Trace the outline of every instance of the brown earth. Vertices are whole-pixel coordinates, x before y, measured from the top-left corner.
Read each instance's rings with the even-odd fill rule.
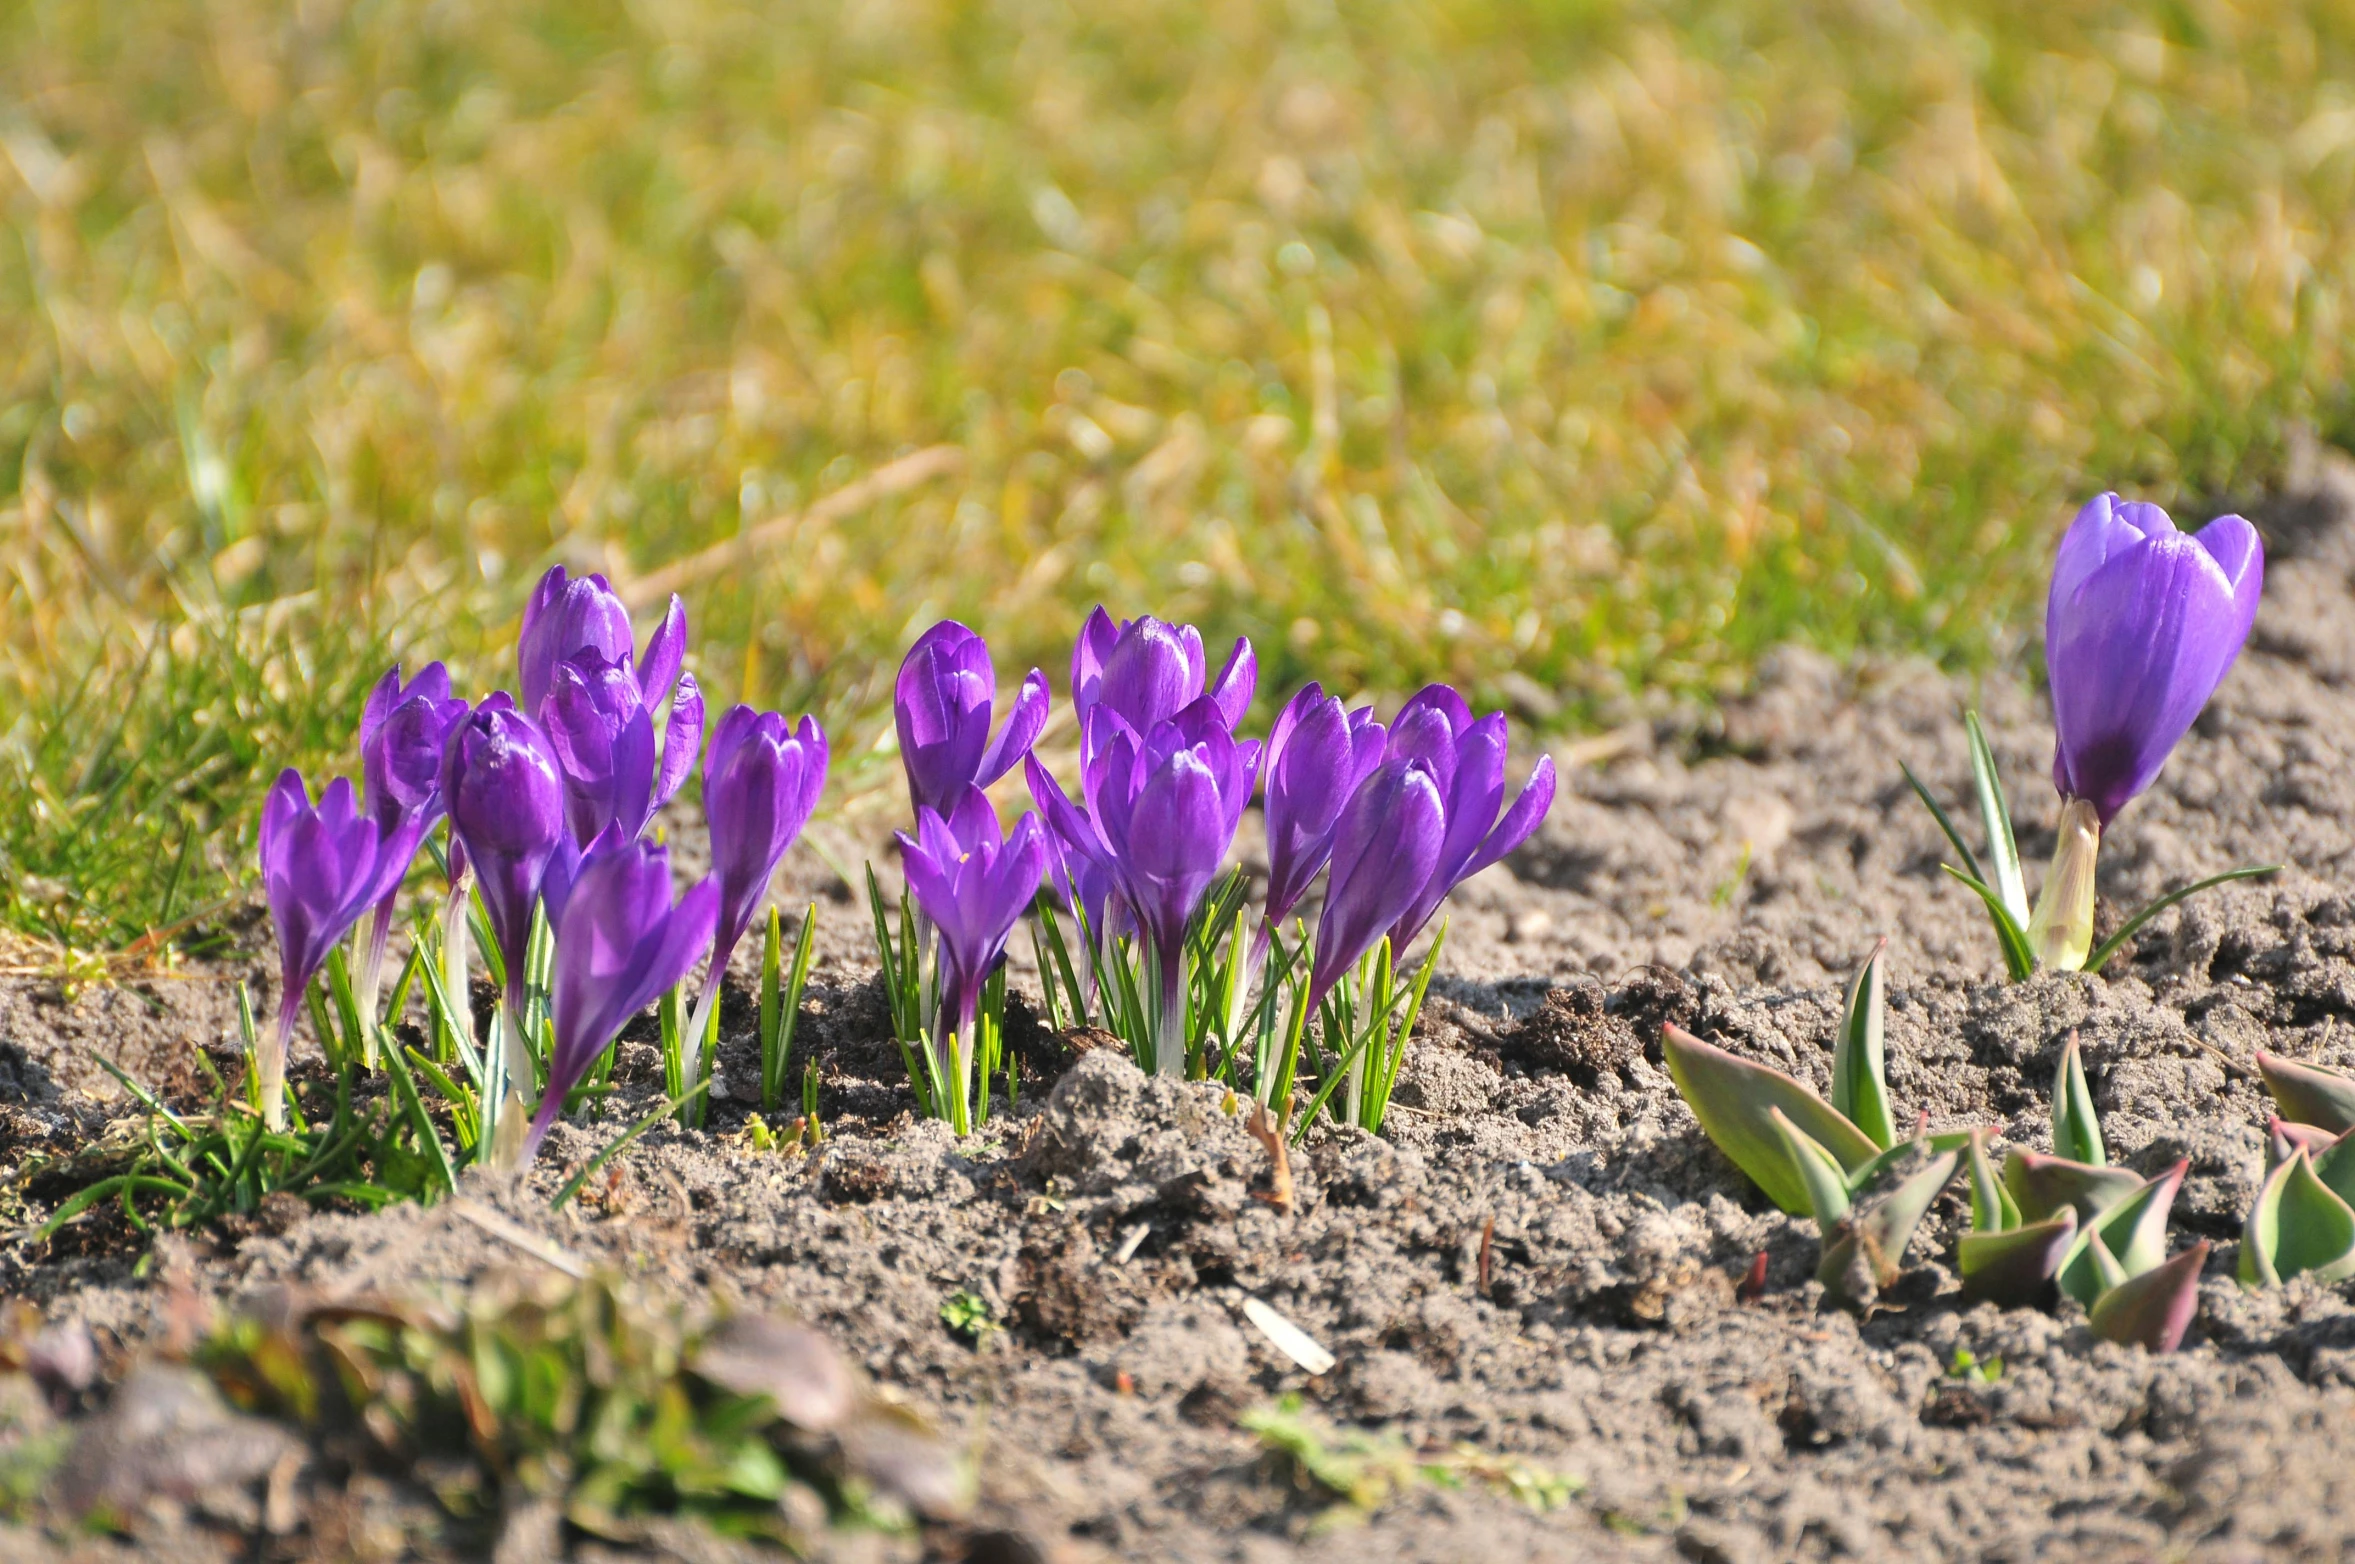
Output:
[[[1942,841],[1897,774],[1901,758],[1957,804],[1967,776],[1960,707],[1984,710],[2034,859],[2051,848],[2050,739],[2041,699],[2015,678],[1974,691],[1926,666],[1778,655],[1752,695],[1703,725],[1662,719],[1587,744],[1541,837],[1455,897],[1447,958],[1383,1138],[1319,1131],[1295,1163],[1297,1209],[1267,1204],[1267,1157],[1214,1087],[1148,1080],[1119,1058],[1035,1039],[1022,1107],[967,1144],[908,1116],[861,915],[812,855],[796,854],[794,893],[821,895],[821,960],[802,1037],[821,1065],[832,1140],[808,1158],[745,1150],[742,1103],[722,1101],[712,1133],[655,1132],[579,1208],[551,1219],[543,1195],[611,1131],[563,1126],[528,1190],[478,1180],[472,1193],[576,1254],[687,1297],[781,1309],[827,1327],[878,1381],[971,1435],[991,1526],[974,1559],[1287,1560],[2340,1557],[2355,1529],[2355,1317],[2342,1288],[2246,1292],[2231,1279],[2238,1230],[2263,1162],[2254,1048],[2355,1066],[2355,473],[2319,457],[2262,517],[2273,556],[2253,643],[2155,789],[2120,818],[2103,861],[2104,898],[2124,907],[2236,862],[2283,862],[2277,879],[2214,891],[2152,925],[2108,974],[2004,983],[1977,903],[1939,872]],[[1965,1207],[1951,1191],[1910,1251],[1913,1268],[1869,1320],[1819,1306],[1812,1227],[1776,1214],[1704,1140],[1656,1062],[1664,1019],[1823,1084],[1843,978],[1881,933],[1890,936],[1889,1077],[1900,1108],[2047,1146],[2046,1091],[2063,1040],[2077,1031],[2114,1156],[2145,1173],[2188,1157],[2175,1242],[2216,1242],[2186,1347],[2164,1358],[2095,1341],[2079,1314],[1960,1307],[1948,1262]],[[448,1209],[305,1216],[167,1249],[139,1280],[129,1246],[16,1243],[0,1261],[0,1285],[95,1330],[112,1363],[160,1331],[172,1273],[223,1299],[288,1280],[332,1295],[467,1278],[517,1255]],[[195,1080],[188,1048],[229,1046],[234,1012],[218,973],[65,1000],[35,984],[0,991],[0,1161],[88,1132],[112,1090],[86,1058],[96,1048],[178,1091]],[[1365,1517],[1331,1512],[1234,1423],[1237,1413],[1293,1390],[1328,1417],[1434,1451],[1467,1447],[1584,1481],[1570,1507],[1541,1516],[1480,1484],[1417,1487]],[[1246,1297],[1273,1304],[1339,1360],[1307,1377],[1242,1317]],[[969,1345],[942,1324],[941,1303],[967,1289],[1004,1325]],[[725,1007],[724,1077],[750,1075],[749,999]],[[146,1547],[196,1558],[236,1527],[191,1525]],[[1958,1347],[2004,1364],[1992,1385],[1948,1375]],[[1763,1252],[1767,1290],[1745,1301],[1736,1284]]]

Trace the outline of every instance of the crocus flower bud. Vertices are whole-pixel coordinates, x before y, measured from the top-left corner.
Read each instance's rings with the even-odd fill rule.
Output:
[[[1554,800],[1557,782],[1552,757],[1541,755],[1523,788],[1500,818],[1508,744],[1504,716],[1497,712],[1475,720],[1462,696],[1445,684],[1433,684],[1411,697],[1388,729],[1387,757],[1423,760],[1440,789],[1446,811],[1446,834],[1428,881],[1389,931],[1394,949],[1402,952],[1456,886],[1510,853],[1535,832]]]
[[[549,1059],[547,1084],[520,1153],[527,1163],[560,1113],[566,1097],[628,1020],[681,980],[710,944],[719,906],[719,888],[710,878],[700,881],[673,905],[668,850],[631,839],[611,828],[583,856],[556,938],[551,1001],[555,1040]]]
[[[1173,1043],[1181,1032],[1185,986],[1185,929],[1221,869],[1257,780],[1261,744],[1234,739],[1215,700],[1207,695],[1140,735],[1100,708],[1105,747],[1085,763],[1086,812],[1075,810],[1048,778],[1044,800],[1058,836],[1107,867],[1126,914],[1140,931],[1160,980],[1159,1038]],[[1183,1070],[1182,1051],[1165,1045],[1156,1047],[1156,1067],[1164,1074]]]
[[[508,975],[509,1005],[519,1011],[531,917],[551,854],[565,833],[565,803],[562,771],[548,740],[503,691],[486,698],[451,734],[443,759],[442,791],[453,829],[473,870]]]
[[[2149,786],[2234,662],[2251,628],[2262,587],[2263,545],[2251,524],[2235,514],[2219,517],[2195,534],[2180,533],[2162,508],[2104,494],[2081,509],[2060,544],[2048,599],[2046,651],[2057,738],[2054,779],[2065,802],[2059,848],[2028,932],[2041,961],[2059,969],[2081,968],[2090,950],[2095,859],[2101,831],[2134,796]]]
[[[1417,758],[1387,758],[1349,797],[1339,816],[1331,847],[1332,873],[1318,927],[1308,1000],[1312,1010],[1421,896],[1437,870],[1447,829],[1444,798],[1430,762]]]
[[[536,714],[553,689],[557,668],[567,660],[591,650],[608,663],[632,667],[639,684],[643,705],[658,710],[668,703],[683,664],[686,630],[683,603],[674,593],[662,623],[650,636],[643,655],[632,661],[633,637],[627,609],[601,573],[574,578],[561,565],[551,568],[538,583],[524,610],[519,648],[521,708]]]
[[[938,933],[941,971],[940,1020],[933,1046],[946,1057],[955,1048],[953,1067],[963,1069],[962,1046],[976,1015],[981,989],[1002,956],[1007,938],[1037,892],[1048,865],[1048,845],[1037,815],[1026,812],[1003,837],[988,798],[976,787],[966,787],[945,816],[926,805],[918,808],[916,837],[899,834],[908,889]]]
[[[420,837],[444,812],[440,786],[441,761],[448,734],[469,710],[466,701],[451,698],[447,669],[438,661],[429,664],[404,686],[398,664],[389,670],[371,692],[362,712],[360,739],[366,808],[388,841],[412,821],[420,825]],[[397,878],[376,906],[356,981],[358,1010],[369,1025],[366,1042],[367,1060],[373,1067],[377,1051],[376,1004],[399,883]]]
[[[1313,682],[1298,692],[1279,714],[1267,743],[1265,810],[1270,870],[1265,916],[1274,925],[1289,916],[1332,854],[1335,832],[1345,803],[1382,759],[1386,732],[1369,707],[1350,712]]]
[[[290,768],[281,774],[266,800],[259,835],[259,856],[266,897],[280,945],[282,986],[278,1026],[257,1060],[266,1119],[272,1128],[284,1127],[283,1086],[286,1052],[305,989],[363,913],[383,899],[400,882],[426,826],[414,817],[388,835],[361,811],[350,780],[339,778],[325,789],[314,809],[300,774]]]
[[[994,743],[990,739],[996,687],[995,668],[984,639],[959,622],[943,621],[920,637],[901,665],[895,689],[895,723],[913,807],[949,811],[966,786],[989,786],[1027,755],[1045,722],[1051,697],[1044,674],[1034,669],[1028,674]]]
[[[551,694],[540,710],[540,722],[564,770],[568,817],[577,843],[584,846],[617,822],[628,836],[642,835],[657,811],[674,796],[695,764],[704,724],[704,703],[692,675],[678,676],[657,764],[652,712],[627,664],[611,664],[594,651],[585,651],[558,665]]]
[[[1099,746],[1093,735],[1107,730],[1089,720],[1099,708],[1137,735],[1173,717],[1206,694],[1206,660],[1199,630],[1146,616],[1116,625],[1099,605],[1084,624],[1072,658],[1072,690],[1075,714],[1081,722],[1083,760]],[[1216,679],[1208,684],[1207,693],[1222,722],[1232,731],[1248,710],[1256,686],[1256,656],[1248,639],[1239,638]]]
[[[805,715],[796,729],[781,716],[740,705],[730,709],[717,725],[704,775],[703,796],[720,907],[715,948],[705,989],[686,1031],[688,1065],[695,1066],[731,955],[751,923],[780,861],[811,815],[823,789],[829,762],[828,740],[814,719]]]

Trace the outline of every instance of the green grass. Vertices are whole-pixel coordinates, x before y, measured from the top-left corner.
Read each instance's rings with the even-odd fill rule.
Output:
[[[2355,214],[2355,13],[2281,3],[2057,6],[2013,0],[1246,4],[884,0],[745,8],[714,1],[27,3],[0,19],[0,825],[10,926],[86,946],[125,943],[231,894],[246,875],[252,807],[279,762],[347,768],[356,690],[394,646],[499,680],[520,594],[557,558],[638,581],[750,524],[793,515],[911,451],[953,446],[958,465],[878,502],[815,512],[688,589],[710,693],[824,712],[845,755],[865,747],[899,647],[929,617],[955,613],[1059,673],[1076,615],[1097,599],[1256,637],[1273,691],[1305,678],[1391,695],[1441,675],[1571,725],[1734,688],[1767,644],[1922,648],[1958,664],[2012,653],[2033,621],[2048,539],[2088,492],[2245,496],[2278,472],[2293,421],[2341,431]]]

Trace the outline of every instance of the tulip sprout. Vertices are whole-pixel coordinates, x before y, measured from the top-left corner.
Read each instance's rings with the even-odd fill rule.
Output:
[[[2257,1065],[2281,1115],[2268,1124],[2268,1172],[2245,1223],[2237,1275],[2245,1285],[2269,1285],[2309,1272],[2324,1283],[2335,1283],[2355,1274],[2355,1080],[2334,1071],[2258,1052]]]
[[[1710,1138],[1782,1211],[1816,1220],[1823,1239],[1817,1278],[1833,1298],[1864,1308],[1898,1278],[1904,1251],[1924,1214],[1951,1181],[1973,1131],[1897,1137],[1885,1079],[1885,939],[1864,962],[1848,987],[1835,1045],[1830,1102],[1784,1072],[1736,1057],[1670,1025],[1663,1034],[1664,1055],[1673,1080]]]
[[[2082,508],[2060,544],[2049,593],[2045,644],[2056,732],[2054,783],[2063,800],[2054,856],[2036,904],[2029,907],[2008,809],[1977,714],[1966,713],[1975,794],[1988,839],[1989,870],[1984,871],[1949,818],[1909,768],[1900,768],[1964,863],[1944,866],[1986,903],[2011,979],[2022,981],[2038,969],[2097,971],[2148,920],[2203,888],[2276,872],[2278,866],[2246,866],[2200,880],[2145,905],[2098,947],[2094,942],[2095,872],[2101,834],[2129,801],[2149,786],[2229,670],[2248,636],[2262,587],[2264,550],[2253,526],[2237,515],[2221,516],[2195,534],[2181,533],[2161,508],[2104,494]]]
[[[2097,1335],[2162,1353],[2175,1350],[2192,1316],[2209,1246],[2204,1240],[2169,1258],[2166,1220],[2189,1164],[2181,1161],[2152,1179],[2110,1165],[2074,1033],[2063,1048],[2051,1095],[2052,1156],[2013,1148],[2004,1159],[2000,1180],[1989,1160],[1984,1134],[1973,1133],[1968,1150],[1973,1225],[1957,1246],[1964,1296],[2009,1307],[2038,1305],[2058,1290],[2084,1306]]]

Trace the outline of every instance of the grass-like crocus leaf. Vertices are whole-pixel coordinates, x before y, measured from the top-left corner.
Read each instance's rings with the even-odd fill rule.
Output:
[[[2293,1123],[2317,1126],[2339,1135],[2355,1127],[2355,1079],[2334,1070],[2286,1059],[2259,1049],[2254,1057],[2261,1076],[2283,1118]]]
[[[2178,1347],[2196,1310],[2198,1283],[2211,1250],[2208,1241],[2201,1240],[2166,1261],[2111,1288],[2096,1300],[2088,1320],[2096,1335],[2122,1345],[2139,1345],[2154,1353],[2171,1353]]]
[[[2107,1165],[2106,1148],[2083,1068],[2077,1034],[2072,1032],[2067,1040],[2056,1073],[2052,1096],[2051,1122],[2054,1153],[2061,1158],[2096,1167]]]
[[[2281,865],[2252,865],[2241,867],[2208,877],[2161,896],[2134,913],[2112,934],[2091,951],[2082,970],[2091,973],[2098,972],[2110,957],[2150,920],[2174,905],[2203,890],[2234,881],[2263,877],[2279,872]]]
[[[1968,1144],[1966,1164],[1972,1199],[1972,1225],[1975,1232],[1992,1234],[2011,1230],[2022,1225],[2021,1213],[2009,1190],[2005,1188],[1987,1154],[1987,1131],[1972,1130]]]
[[[1936,1153],[1883,1198],[1851,1212],[1848,1221],[1828,1234],[1817,1278],[1834,1295],[1854,1304],[1869,1301],[1856,1295],[1859,1265],[1877,1290],[1893,1285],[1901,1269],[1903,1254],[1923,1216],[1952,1179],[1961,1159],[1959,1151]]]
[[[2274,1168],[2263,1184],[2245,1224],[2238,1269],[2239,1280],[2248,1285],[2272,1285],[2311,1271],[2325,1282],[2337,1282],[2355,1274],[2355,1209],[2318,1179],[2307,1155],[2301,1150]]]
[[[2006,1307],[2028,1307],[2041,1302],[2051,1288],[2065,1253],[2073,1246],[2079,1229],[2075,1208],[2063,1207],[2059,1214],[2041,1222],[1997,1230],[1973,1231],[1958,1240],[1958,1260],[1964,1297],[1972,1302],[1987,1301]]]
[[[2074,1207],[2082,1222],[2100,1215],[2141,1189],[2144,1181],[2129,1169],[2097,1167],[2014,1147],[2006,1156],[2002,1180],[2024,1222],[2037,1222],[2056,1214],[2063,1206]]]
[[[1944,809],[1908,766],[1901,762],[1900,769],[1910,787],[1929,811],[1963,863],[1964,870],[1971,879],[1983,881],[1984,876],[1979,862]]]
[[[1826,1232],[1848,1216],[1851,1204],[1847,1174],[1835,1157],[1818,1142],[1795,1127],[1779,1108],[1768,1108],[1768,1119],[1784,1146],[1794,1174],[1808,1195],[1809,1213]]]
[[[2166,1254],[2166,1228],[2171,1205],[2189,1165],[2181,1160],[2168,1171],[2140,1185],[2132,1195],[2086,1222],[2072,1251],[2063,1260],[2059,1277],[2062,1289],[2089,1307],[2107,1287],[2117,1284],[2100,1262],[2105,1255],[2116,1262],[2121,1278],[2139,1275],[2157,1266]]]
[[[1976,710],[1966,710],[1965,719],[1975,795],[1987,840],[1993,888],[2014,922],[2024,927],[2032,914],[2009,811],[1990,744]]]
[[[1831,1088],[1831,1106],[1846,1117],[1884,1151],[1895,1143],[1896,1135],[1886,1087],[1884,1043],[1886,1003],[1883,967],[1888,941],[1881,938],[1848,987],[1835,1050]]]
[[[2025,928],[2002,903],[1999,893],[1982,880],[1951,865],[1941,864],[1942,869],[1977,894],[1988,909],[2006,966],[2007,973],[2013,981],[2024,981],[2036,971],[2036,958]]]
[[[1879,1152],[1870,1137],[1806,1087],[1780,1071],[1742,1059],[1709,1045],[1672,1025],[1663,1031],[1663,1054],[1674,1082],[1712,1141],[1786,1213],[1809,1216],[1812,1205],[1769,1114],[1775,1108],[1836,1158],[1845,1170],[1854,1171],[1871,1162]]]

